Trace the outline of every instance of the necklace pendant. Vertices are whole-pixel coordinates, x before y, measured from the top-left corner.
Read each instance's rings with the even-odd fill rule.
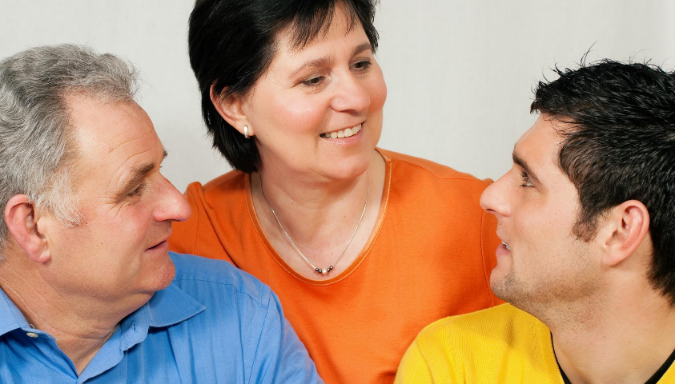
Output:
[[[315,271],[323,275],[325,275],[329,273],[335,267],[331,266],[325,269],[315,268]]]

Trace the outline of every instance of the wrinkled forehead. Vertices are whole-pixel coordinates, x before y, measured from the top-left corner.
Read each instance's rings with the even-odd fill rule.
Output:
[[[151,160],[158,156],[158,151],[164,151],[160,141],[148,116],[142,108],[132,101],[116,101],[112,102],[84,95],[70,95],[66,99],[69,116],[69,126],[71,139],[77,152],[77,159],[75,169],[75,177],[102,177],[107,173],[115,174],[121,172],[126,168],[133,167],[134,162]]]

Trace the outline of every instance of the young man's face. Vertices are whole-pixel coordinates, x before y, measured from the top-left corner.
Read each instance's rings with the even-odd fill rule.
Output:
[[[554,128],[562,124],[542,114],[535,123],[518,141],[513,152],[514,165],[506,174],[485,190],[481,198],[481,207],[498,218],[497,233],[504,243],[497,250],[497,265],[492,272],[490,280],[492,289],[498,297],[524,309],[530,309],[537,305],[548,305],[554,302],[573,301],[594,291],[599,283],[597,276],[601,267],[589,245],[571,233],[579,213],[579,198],[576,188],[558,166],[557,158],[562,140]]]

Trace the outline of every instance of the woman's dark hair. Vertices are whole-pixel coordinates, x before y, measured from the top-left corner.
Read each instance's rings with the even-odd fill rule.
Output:
[[[326,33],[331,24],[337,4],[343,4],[352,27],[360,22],[375,52],[378,42],[378,34],[373,24],[376,0],[197,0],[189,20],[189,34],[188,38],[190,62],[199,84],[202,101],[202,113],[209,132],[213,138],[213,144],[235,169],[248,173],[257,171],[260,165],[260,155],[253,139],[246,139],[219,115],[212,103],[210,95],[212,86],[214,94],[223,98],[235,95],[244,95],[268,68],[275,54],[277,33],[290,26],[294,48],[300,49],[321,34]]]
[[[560,130],[563,140],[558,157],[559,165],[576,187],[580,199],[581,211],[573,233],[587,242],[596,235],[598,220],[610,209],[628,200],[641,201],[649,211],[653,258],[649,277],[654,287],[662,292],[675,304],[675,75],[650,64],[626,64],[608,60],[590,65],[583,65],[577,70],[555,70],[560,78],[548,83],[539,83],[531,110],[547,114],[559,121],[570,124]]]

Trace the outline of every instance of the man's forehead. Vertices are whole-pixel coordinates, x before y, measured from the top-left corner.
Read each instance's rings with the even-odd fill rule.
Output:
[[[155,132],[149,117],[135,102],[125,101],[110,102],[85,95],[70,95],[67,99],[70,115],[70,127],[78,159],[76,167],[78,176],[99,178],[108,175],[109,181],[99,180],[103,183],[115,185],[128,178],[128,174],[149,163],[158,165],[166,152]]]
[[[517,159],[528,164],[530,172],[534,172],[542,168],[551,170],[554,166],[556,170],[562,172],[558,165],[558,158],[561,145],[564,139],[560,134],[560,129],[564,128],[559,124],[563,124],[547,115],[541,114],[532,127],[527,130],[519,139],[514,146],[513,153],[514,162],[519,163],[515,161]],[[538,173],[544,173],[543,171]]]

